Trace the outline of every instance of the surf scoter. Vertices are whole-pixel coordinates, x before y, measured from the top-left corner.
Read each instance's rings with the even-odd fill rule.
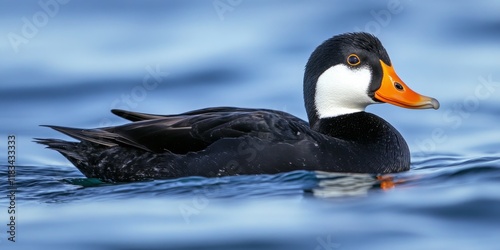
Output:
[[[159,115],[139,113],[122,110],[112,110],[113,113],[133,122],[118,126],[89,129],[82,129],[54,126],[48,126],[80,141],[72,142],[55,139],[35,139],[40,143],[59,152],[71,162],[87,177],[113,182],[122,182],[195,176],[214,177],[232,175],[271,174],[296,170],[317,170],[335,172],[374,173],[382,174],[410,170],[410,154],[407,144],[399,132],[382,118],[364,111],[367,105],[385,102],[406,108],[423,109],[430,108],[439,109],[439,104],[436,99],[420,95],[408,88],[395,72],[386,50],[375,36],[365,33],[347,33],[332,37],[317,47],[307,62],[303,82],[304,99],[309,123],[287,113],[275,110],[226,107],[207,108],[174,115]]]

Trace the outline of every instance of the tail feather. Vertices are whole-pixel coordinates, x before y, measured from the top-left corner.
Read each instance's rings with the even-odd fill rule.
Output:
[[[45,145],[50,149],[56,150],[77,166],[82,164],[82,162],[86,162],[86,161],[85,157],[79,154],[78,145],[80,143],[74,142],[70,142],[57,139],[34,138],[35,142],[40,144]]]
[[[112,141],[117,139],[115,135],[104,130],[100,129],[83,129],[64,127],[60,126],[46,125],[40,125],[44,127],[48,127],[81,141],[87,141],[106,146],[110,147],[118,145]]]
[[[108,147],[84,141],[80,142],[72,142],[56,139],[33,138],[35,142],[47,146],[47,148],[57,151],[70,161],[82,174],[89,178],[98,178],[103,181],[108,182],[117,182],[115,181],[125,182],[149,179],[156,175],[159,170],[155,167],[144,167],[145,164],[157,166],[165,159],[151,153],[132,148],[126,149],[119,147]],[[175,159],[175,156],[170,155],[171,159]]]

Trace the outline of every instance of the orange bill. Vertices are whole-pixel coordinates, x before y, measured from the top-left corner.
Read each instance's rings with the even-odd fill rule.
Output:
[[[438,109],[440,105],[436,99],[418,94],[409,88],[399,77],[394,70],[392,66],[389,66],[381,60],[380,61],[383,71],[383,77],[381,85],[379,89],[375,93],[375,98],[380,101],[392,104],[398,106],[406,108],[417,109],[424,109],[431,108]]]

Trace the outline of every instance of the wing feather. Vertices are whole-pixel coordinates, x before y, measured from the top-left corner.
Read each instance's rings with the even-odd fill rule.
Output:
[[[80,129],[55,126],[47,126],[82,141],[87,141],[110,147],[124,145],[159,153],[167,151],[180,154],[203,150],[215,141],[225,138],[233,138],[245,136],[258,137],[262,139],[275,141],[296,140],[303,138],[305,133],[310,130],[308,124],[302,120],[285,112],[269,110],[222,107],[220,108],[210,108],[192,111],[176,115],[157,115],[140,113],[121,110],[111,110],[115,114],[134,122],[118,126],[93,129]]]

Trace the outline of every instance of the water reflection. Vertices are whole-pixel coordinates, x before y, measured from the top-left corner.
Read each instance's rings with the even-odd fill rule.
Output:
[[[315,197],[324,198],[331,198],[351,196],[360,196],[367,195],[369,191],[374,188],[377,188],[385,190],[394,188],[397,183],[392,175],[387,175],[379,176],[371,174],[340,173],[336,173],[317,171],[318,185],[317,187],[311,190]]]

